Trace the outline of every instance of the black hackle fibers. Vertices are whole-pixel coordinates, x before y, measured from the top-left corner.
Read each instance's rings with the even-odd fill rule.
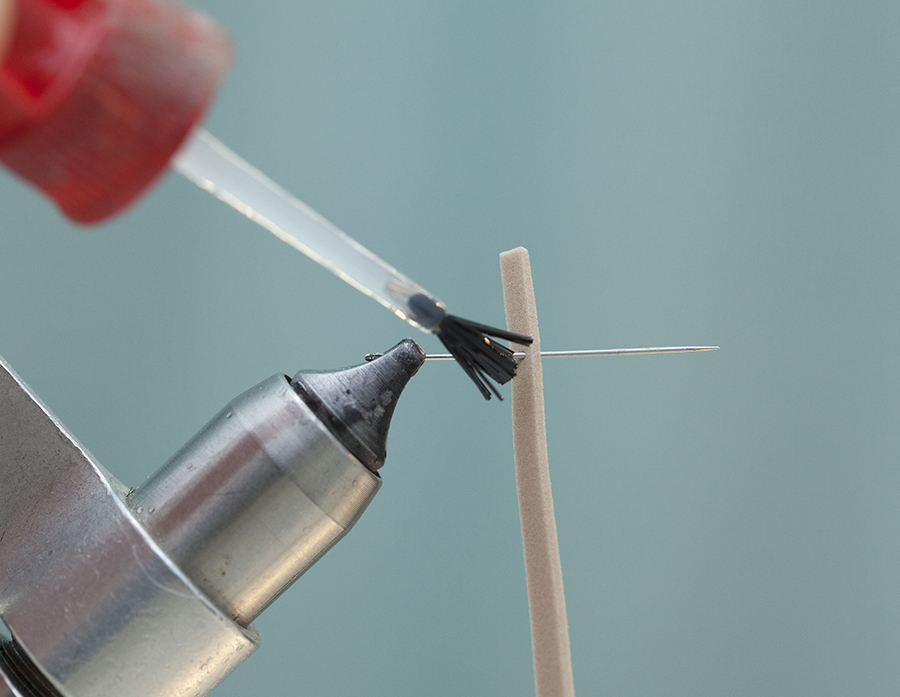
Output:
[[[488,337],[494,337],[526,345],[533,344],[531,337],[488,326],[446,313],[443,305],[427,295],[417,294],[409,298],[408,304],[414,321],[436,334],[448,351],[477,386],[486,400],[490,400],[492,392],[499,400],[503,399],[490,380],[494,381],[501,385],[509,382],[516,374],[517,363],[513,357],[513,351]]]
[[[490,381],[492,380],[500,385],[508,383],[516,374],[517,364],[512,350],[491,339],[491,336],[529,346],[533,341],[531,337],[477,323],[454,315],[446,314],[440,323],[433,331],[466,373],[476,385],[485,399],[490,400],[492,392],[499,400],[504,399]]]

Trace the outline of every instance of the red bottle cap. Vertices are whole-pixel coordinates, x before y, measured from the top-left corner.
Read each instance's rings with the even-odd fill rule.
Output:
[[[17,0],[16,27],[10,48],[0,68],[0,161],[50,195],[70,218],[85,223],[102,221],[130,204],[159,176],[185,137],[202,116],[230,62],[230,44],[223,30],[211,19],[172,0]]]

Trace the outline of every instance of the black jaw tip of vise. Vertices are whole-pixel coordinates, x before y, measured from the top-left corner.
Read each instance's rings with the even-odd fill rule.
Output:
[[[416,373],[425,360],[425,352],[411,339],[405,339],[376,359],[350,368],[333,372],[299,372],[291,382],[293,388],[339,441],[370,470],[375,471],[383,466],[386,456],[386,442],[392,416],[400,395],[408,382]]]

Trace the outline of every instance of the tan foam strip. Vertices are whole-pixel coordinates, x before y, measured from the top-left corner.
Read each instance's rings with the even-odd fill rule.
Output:
[[[564,592],[548,464],[539,335],[535,299],[528,251],[520,247],[500,254],[500,262],[508,330],[532,336],[535,342],[529,347],[513,344],[514,350],[524,350],[528,355],[520,364],[511,385],[514,453],[531,625],[536,692],[537,697],[573,697],[574,690]]]

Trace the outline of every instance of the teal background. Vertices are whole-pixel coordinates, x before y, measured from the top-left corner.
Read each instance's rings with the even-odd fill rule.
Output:
[[[489,323],[504,323],[497,255],[520,244],[530,249],[545,349],[719,343],[719,353],[545,362],[544,370],[550,455],[577,691],[580,695],[791,696],[892,695],[900,688],[900,383],[898,303],[900,296],[900,128],[900,2],[439,2],[329,0],[324,2],[205,0],[201,4],[233,34],[238,59],[206,124],[219,138],[366,245],[441,297],[455,313]],[[94,231],[76,229],[25,184],[0,175],[0,352],[101,462],[130,486],[147,477],[231,398],[273,373],[351,365],[414,331],[365,297],[174,174],[126,215]],[[356,529],[258,621],[264,646],[217,691],[217,695],[526,695],[534,691],[507,401],[484,403],[457,366],[429,363],[408,387],[395,416],[383,489]],[[442,348],[434,337],[415,335],[430,352]]]

